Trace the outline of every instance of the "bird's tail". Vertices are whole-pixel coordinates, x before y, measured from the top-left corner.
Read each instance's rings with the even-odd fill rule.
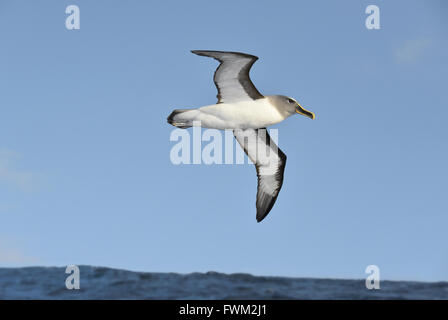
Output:
[[[193,125],[193,121],[197,112],[197,110],[193,109],[176,109],[167,117],[167,122],[172,125],[183,129],[191,127]]]

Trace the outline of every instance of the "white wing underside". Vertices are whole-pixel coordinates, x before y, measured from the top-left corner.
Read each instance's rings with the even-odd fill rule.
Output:
[[[278,147],[270,137],[265,128],[241,130],[243,129],[234,130],[234,136],[240,145],[254,164],[256,168],[258,179],[257,198],[256,202],[257,212],[257,221],[259,222],[265,218],[272,208],[277,198],[283,182],[283,177],[286,161],[286,156]]]

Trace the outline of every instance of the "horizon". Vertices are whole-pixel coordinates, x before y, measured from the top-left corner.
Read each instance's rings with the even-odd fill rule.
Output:
[[[95,265],[86,265],[83,264],[75,266],[79,268],[100,268],[137,273],[171,274],[183,275],[200,274],[204,275],[212,273],[230,276],[235,275],[246,275],[256,277],[281,278],[289,278],[298,280],[301,279],[330,280],[336,280],[359,281],[366,282],[366,277],[355,278],[323,277],[312,277],[290,276],[263,274],[257,274],[242,272],[222,272],[214,270],[202,271],[181,272],[165,271],[158,271],[136,270],[125,268],[120,268]],[[0,266],[0,269],[11,269],[44,268],[42,269],[48,268],[67,269],[68,265],[27,265],[29,266],[11,267],[4,267]],[[400,282],[435,283],[448,283],[446,280],[434,281],[417,280],[407,279],[387,279],[381,278],[381,283],[386,282]],[[80,274],[80,278],[82,279],[82,274]]]

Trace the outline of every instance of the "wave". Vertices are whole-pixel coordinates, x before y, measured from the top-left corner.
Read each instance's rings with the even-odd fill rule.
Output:
[[[137,272],[103,267],[85,266],[79,266],[80,290],[70,290],[66,288],[66,280],[69,275],[65,273],[66,268],[58,267],[44,267],[0,268],[0,299],[195,299],[333,299],[448,299],[448,282],[381,281],[379,290],[368,290],[365,285],[365,280],[323,279],[309,278],[295,278],[264,276],[255,276],[248,274],[227,274],[215,272],[182,274],[174,273],[161,273]]]

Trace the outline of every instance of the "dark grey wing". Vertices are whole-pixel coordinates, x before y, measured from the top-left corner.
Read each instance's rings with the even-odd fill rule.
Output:
[[[215,51],[209,51],[193,50],[192,53],[202,56],[207,56],[217,60],[221,63],[216,70],[214,76],[214,81],[218,91],[218,103],[237,102],[247,100],[255,100],[263,97],[250,80],[249,73],[251,67],[258,57],[244,53]]]
[[[279,192],[282,186],[285,166],[286,164],[286,156],[278,147],[270,137],[265,128],[259,129],[243,129],[234,130],[234,136],[245,152],[255,165],[257,173],[258,179],[257,198],[256,203],[257,213],[256,218],[258,222],[262,221],[268,214],[272,208],[277,198]]]

